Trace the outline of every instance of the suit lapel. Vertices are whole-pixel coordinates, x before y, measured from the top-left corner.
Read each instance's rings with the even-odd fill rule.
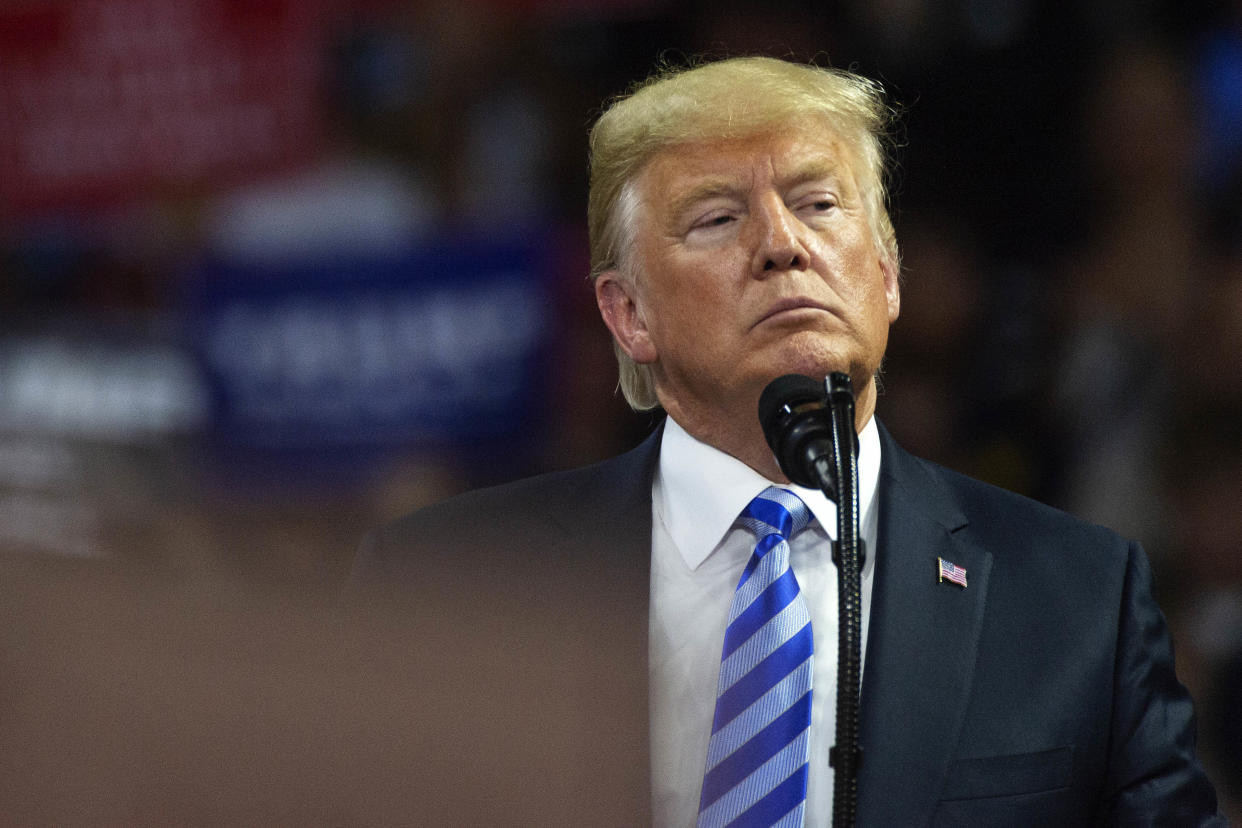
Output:
[[[859,823],[864,825],[927,824],[937,800],[968,703],[991,566],[991,554],[955,534],[969,522],[928,466],[901,449],[881,426],[882,466],[879,487],[879,536],[862,691],[860,733],[864,756],[859,781]],[[965,568],[968,588],[938,579],[938,557]]]

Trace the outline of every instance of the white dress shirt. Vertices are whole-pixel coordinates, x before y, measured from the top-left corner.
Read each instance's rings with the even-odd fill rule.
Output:
[[[670,417],[666,422],[653,489],[653,524],[649,637],[653,815],[656,826],[693,826],[696,822],[726,624],[734,590],[755,543],[752,532],[734,523],[746,504],[773,483],[737,459],[693,438]],[[808,795],[805,826],[831,824],[833,772],[828,763],[828,750],[834,744],[838,630],[837,574],[829,543],[837,534],[837,507],[820,492],[784,483],[806,503],[816,520],[791,542],[791,563],[812,617],[814,656]],[[860,434],[859,469],[860,531],[868,552],[862,574],[862,645],[865,652],[875,559],[877,518],[875,500],[880,464],[879,432],[872,418]]]

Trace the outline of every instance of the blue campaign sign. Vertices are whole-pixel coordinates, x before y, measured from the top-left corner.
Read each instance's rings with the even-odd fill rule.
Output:
[[[538,238],[526,242],[442,241],[369,258],[351,255],[335,259],[250,263],[211,260],[200,269],[193,309],[196,349],[214,388],[216,434],[231,442],[266,447],[399,443],[443,447],[518,436],[543,418],[548,344],[556,328],[547,258]]]

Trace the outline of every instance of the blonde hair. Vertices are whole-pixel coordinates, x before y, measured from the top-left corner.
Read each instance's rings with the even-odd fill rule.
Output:
[[[677,144],[747,136],[810,116],[820,116],[855,151],[862,164],[856,172],[877,246],[898,270],[899,256],[894,230],[887,209],[887,171],[885,147],[892,114],[879,83],[849,72],[765,57],[739,57],[688,67],[665,67],[612,103],[597,121],[590,133],[590,187],[588,213],[592,278],[617,268],[633,280],[628,253],[633,241],[633,216],[639,205],[633,184],[646,164],[661,151]],[[659,406],[650,369],[633,361],[614,340],[620,373],[620,386],[628,403],[638,411]]]

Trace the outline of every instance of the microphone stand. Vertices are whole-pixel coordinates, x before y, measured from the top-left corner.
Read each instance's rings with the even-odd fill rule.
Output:
[[[832,545],[832,558],[838,572],[839,628],[835,742],[828,757],[834,773],[833,826],[853,828],[857,821],[857,776],[863,755],[858,740],[861,679],[861,570],[865,556],[859,528],[858,476],[857,467],[858,443],[854,425],[855,403],[849,375],[835,371],[824,379],[822,387],[815,379],[799,374],[788,374],[770,382],[759,399],[759,420],[766,439],[785,475],[796,484],[808,487],[818,486],[837,505],[838,523],[837,539]]]
[[[836,498],[824,486],[825,494],[837,502],[837,539],[833,545],[833,560],[838,572],[839,631],[835,745],[830,752],[830,764],[834,769],[833,826],[855,826],[857,821],[857,775],[863,757],[858,741],[861,680],[861,571],[865,558],[864,544],[860,536],[860,515],[857,462],[858,446],[854,423],[855,409],[851,382],[848,375],[835,371],[825,379],[825,388],[830,411],[834,448],[832,459],[836,490]]]

